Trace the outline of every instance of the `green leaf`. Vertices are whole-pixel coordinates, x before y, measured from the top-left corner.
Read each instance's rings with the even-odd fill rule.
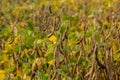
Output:
[[[95,34],[95,38],[97,42],[100,42],[100,37],[101,39],[99,32],[96,32]]]
[[[27,23],[30,30],[33,30],[33,21],[32,20],[28,20],[28,22]]]
[[[90,30],[89,29],[85,35],[86,38],[87,36],[87,38],[92,36],[92,35],[95,31],[94,32],[94,27],[91,27]]]
[[[65,72],[61,69],[57,69],[56,71],[63,76],[66,76]]]
[[[35,35],[40,34],[40,30],[39,27],[34,27],[34,33],[37,34]]]
[[[102,61],[103,55],[101,54],[102,53],[98,54],[99,59],[101,59]]]
[[[49,53],[46,57],[46,60],[47,62],[53,59],[53,53]]]
[[[78,9],[79,11],[83,9],[83,7],[82,6],[78,6]]]
[[[22,44],[21,45],[21,50],[24,51],[22,50],[26,49],[26,44],[24,43]]]
[[[22,80],[20,76],[16,76],[18,77],[14,80]]]
[[[32,47],[35,39],[33,39],[35,38],[31,36],[27,36],[26,39],[27,48],[28,47]]]
[[[15,66],[15,65],[11,65],[10,68],[11,73],[13,70],[14,72]]]
[[[24,11],[23,10],[21,11],[20,12],[19,16],[21,20],[22,19],[24,18]]]
[[[21,50],[21,46],[19,44],[15,46],[14,51],[16,52]]]
[[[90,31],[86,33],[85,36],[85,37],[89,37],[92,36],[92,32]]]
[[[41,80],[47,80],[47,78],[45,74],[45,72],[41,71],[40,72],[40,76]]]
[[[40,46],[44,45],[43,44],[43,40],[39,39],[37,41],[37,45]]]
[[[0,53],[0,60],[3,60],[3,57]]]
[[[63,34],[65,30],[66,26],[61,26],[60,31],[61,34]]]
[[[1,31],[4,36],[7,36],[10,32],[10,28],[8,27],[4,28],[1,30]]]

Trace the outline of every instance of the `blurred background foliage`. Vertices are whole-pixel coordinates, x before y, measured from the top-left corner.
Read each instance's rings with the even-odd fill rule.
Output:
[[[0,3],[0,80],[119,80],[120,78],[120,20],[120,0],[1,0]]]

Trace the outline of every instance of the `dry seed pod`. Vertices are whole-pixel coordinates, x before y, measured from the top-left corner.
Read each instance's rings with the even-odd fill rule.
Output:
[[[42,67],[43,63],[45,62],[44,58],[40,57],[42,58],[36,58],[32,65],[31,71],[32,70],[31,76],[31,80],[34,78],[36,73],[38,69]]]
[[[14,41],[14,36],[12,36],[12,38],[9,42],[9,44],[12,44]]]
[[[52,14],[53,13],[52,10],[52,6],[50,4],[49,8],[49,12]]]
[[[43,28],[43,32],[47,31],[48,28],[50,24],[46,22],[44,27]]]
[[[79,38],[81,39],[75,44],[79,44],[83,41],[84,37]]]
[[[43,13],[43,21],[46,21],[49,16],[49,13],[46,11],[47,12]]]
[[[53,29],[50,34],[49,33],[47,37],[50,38],[54,33],[55,29],[53,26]]]
[[[55,26],[55,31],[57,31],[59,29],[61,22],[59,15],[58,17],[55,17],[54,28]]]
[[[101,63],[100,62],[98,58],[98,49],[97,45],[95,45],[94,52],[95,56],[94,56],[96,61],[98,65],[99,66],[103,69],[107,70],[106,69],[106,67]]]
[[[92,48],[88,53],[88,57],[90,57],[91,56],[93,51],[94,51],[95,46],[94,44]]]
[[[46,10],[45,9],[45,5],[43,3],[42,7],[42,11]]]

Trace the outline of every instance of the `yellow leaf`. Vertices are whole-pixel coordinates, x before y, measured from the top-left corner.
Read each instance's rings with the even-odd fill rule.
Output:
[[[18,43],[19,39],[20,39],[20,35],[16,36],[16,37],[14,41],[14,43]]]
[[[63,76],[62,80],[66,80],[65,76],[64,78]]]
[[[4,70],[0,70],[0,80],[3,80],[5,77],[5,71]]]
[[[5,46],[5,50],[8,52],[12,50],[13,49],[13,45],[8,43],[6,43]]]
[[[22,76],[22,68],[20,67],[17,71],[17,76]]]
[[[9,37],[7,41],[9,44],[11,42],[12,38],[13,37]]]
[[[50,41],[55,42],[56,42],[57,39],[56,38],[53,34],[49,39]]]
[[[53,1],[53,5],[56,5],[54,6],[58,5],[58,1],[54,0],[56,1]]]
[[[74,0],[68,0],[71,2],[69,3],[74,3]]]
[[[84,31],[83,30],[85,25],[84,23],[81,23],[80,27],[79,25],[80,30]]]
[[[24,6],[18,6],[13,10],[12,14],[15,16],[18,15],[21,10],[24,10],[28,8]]]
[[[73,42],[74,41],[69,41],[68,44],[70,46],[72,46]]]
[[[0,61],[0,64],[2,64],[6,61]]]
[[[112,47],[114,52],[118,51],[117,50],[117,47],[114,43]]]
[[[8,61],[8,55],[5,53],[3,53],[2,57],[3,55],[3,61]]]
[[[9,51],[7,50],[2,50],[2,53],[7,53]]]
[[[54,59],[53,59],[47,62],[49,63],[47,64],[54,65]]]

